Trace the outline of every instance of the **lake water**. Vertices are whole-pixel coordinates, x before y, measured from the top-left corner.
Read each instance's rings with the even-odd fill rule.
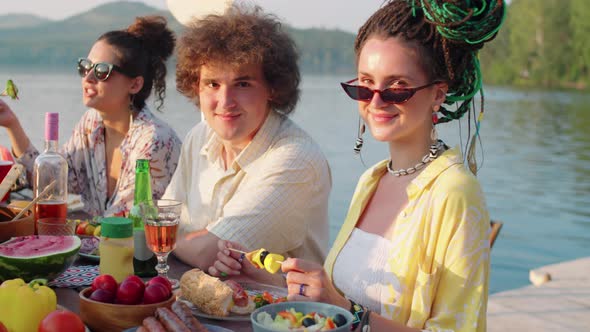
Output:
[[[590,96],[586,93],[524,90],[498,87],[486,87],[486,117],[482,124],[482,138],[485,161],[478,177],[483,186],[492,218],[505,223],[492,251],[491,293],[528,285],[528,271],[540,266],[590,255],[590,105]],[[301,101],[292,118],[313,136],[321,146],[331,166],[334,183],[330,201],[330,221],[332,242],[344,218],[353,191],[358,178],[366,168],[352,152],[358,120],[355,103],[347,98],[337,84],[349,77],[304,76]],[[43,126],[44,112],[61,112],[60,141],[64,142],[85,109],[81,102],[80,81],[75,72],[0,68],[0,83],[11,77],[21,87],[20,102],[9,101],[35,145],[41,149],[43,145]],[[171,78],[164,111],[160,116],[171,124],[182,138],[201,117],[197,110],[176,92]],[[385,144],[373,141],[366,133],[363,158],[367,166],[387,157],[387,148]],[[466,130],[465,124],[460,128],[458,122],[439,126],[439,136],[452,147],[461,143],[459,133],[462,128],[464,143]],[[0,129],[0,144],[9,145],[6,132]]]

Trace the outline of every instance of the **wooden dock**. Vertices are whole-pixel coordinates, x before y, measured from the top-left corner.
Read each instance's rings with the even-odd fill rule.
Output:
[[[487,322],[488,332],[508,332],[513,331],[523,332],[527,331],[542,332],[554,331],[567,332],[574,332],[590,331],[590,257],[570,261],[542,267],[532,271],[536,277],[550,275],[550,280],[538,286],[531,285],[526,287],[494,294],[489,297]]]

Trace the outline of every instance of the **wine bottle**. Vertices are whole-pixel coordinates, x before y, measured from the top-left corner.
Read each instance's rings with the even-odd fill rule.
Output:
[[[148,247],[146,242],[145,229],[143,220],[144,218],[141,207],[142,204],[150,206],[154,206],[152,198],[151,181],[149,160],[139,158],[136,162],[135,187],[134,194],[134,203],[128,216],[133,220],[134,252],[133,264],[135,276],[143,277],[152,277],[157,275],[155,268],[157,264],[157,258]]]
[[[47,112],[45,116],[45,150],[37,156],[34,163],[33,180],[33,192],[35,197],[42,196],[35,205],[35,219],[54,218],[66,219],[67,215],[67,206],[68,188],[67,184],[68,174],[68,165],[66,160],[58,151],[59,114]]]

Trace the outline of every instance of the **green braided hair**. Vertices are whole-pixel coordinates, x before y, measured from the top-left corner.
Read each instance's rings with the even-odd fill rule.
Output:
[[[400,37],[410,44],[415,46],[422,66],[430,81],[439,80],[447,82],[449,88],[444,104],[449,105],[457,104],[456,110],[450,110],[447,105],[440,108],[441,117],[434,124],[443,123],[459,119],[472,110],[474,97],[479,91],[481,96],[481,109],[478,117],[473,116],[475,125],[474,138],[479,136],[479,126],[483,113],[483,100],[482,77],[477,53],[487,41],[491,41],[496,35],[505,17],[505,0],[389,0],[376,12],[365,23],[359,30],[355,42],[355,50],[357,61],[363,46],[369,38],[377,36],[381,38]],[[476,174],[476,166],[472,167],[470,161],[470,169]],[[467,148],[472,154],[473,147]],[[473,145],[474,139],[469,143]]]

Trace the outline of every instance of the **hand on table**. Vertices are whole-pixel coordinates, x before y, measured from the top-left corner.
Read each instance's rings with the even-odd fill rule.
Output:
[[[295,258],[289,258],[282,263],[282,271],[287,273],[286,279],[288,291],[288,301],[311,301],[329,303],[340,306],[348,310],[351,303],[339,293],[323,268],[323,266],[317,263]]]

